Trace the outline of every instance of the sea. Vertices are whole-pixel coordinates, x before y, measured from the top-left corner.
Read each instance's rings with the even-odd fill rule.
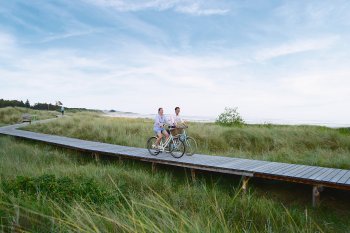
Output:
[[[304,120],[286,119],[276,119],[262,118],[260,119],[244,119],[247,124],[264,124],[287,125],[304,125],[323,126],[333,128],[350,128],[350,123],[344,123],[328,122]],[[154,119],[157,114],[142,114],[129,112],[125,112],[117,111],[113,112],[106,110],[102,111],[106,116],[113,117],[133,118],[137,118]],[[186,121],[193,122],[214,123],[217,117],[203,116],[191,116],[181,115],[182,119]],[[164,115],[170,119],[170,115]]]

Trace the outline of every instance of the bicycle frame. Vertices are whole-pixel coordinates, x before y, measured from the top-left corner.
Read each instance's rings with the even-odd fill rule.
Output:
[[[165,148],[169,145],[171,141],[174,141],[174,136],[173,138],[172,134],[169,134],[169,136],[164,143],[162,142],[164,141],[160,140],[159,145],[161,147],[160,151],[163,152],[169,152],[171,151],[166,151]],[[158,139],[158,136],[157,137]]]
[[[183,129],[183,132],[180,134],[178,134],[180,140],[181,140],[183,136],[184,141],[183,139],[184,142],[187,141],[187,136],[188,138],[185,128],[181,128]]]

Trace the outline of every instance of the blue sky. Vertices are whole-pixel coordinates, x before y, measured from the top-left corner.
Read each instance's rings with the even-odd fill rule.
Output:
[[[283,119],[287,121],[349,123],[350,71],[350,1],[341,0],[325,1],[276,1],[244,1],[176,0],[162,1],[156,0],[146,1],[106,0],[16,1],[0,0],[0,98],[11,99],[28,99],[32,102],[54,102],[59,99],[67,106],[122,110],[143,113],[153,113],[162,105],[169,114],[175,106],[181,106],[184,115],[217,116],[227,106],[237,106],[244,118],[258,121]]]

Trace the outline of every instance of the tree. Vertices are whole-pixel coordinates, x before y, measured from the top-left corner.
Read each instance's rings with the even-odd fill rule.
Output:
[[[56,105],[59,106],[63,105],[61,101],[56,101]]]
[[[245,123],[244,121],[238,112],[237,107],[233,108],[226,107],[223,113],[220,114],[216,120],[216,123],[226,126],[240,126],[244,124]]]
[[[25,107],[25,103],[22,102],[24,101],[12,100],[8,100],[0,99],[0,107]]]
[[[30,104],[28,98],[25,103],[25,107],[28,108],[30,108]]]

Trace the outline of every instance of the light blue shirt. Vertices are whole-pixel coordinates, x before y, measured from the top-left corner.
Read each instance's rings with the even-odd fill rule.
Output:
[[[154,127],[154,129],[162,129],[162,127],[166,122],[167,124],[167,120],[165,116],[164,115],[162,116],[158,114],[155,118]]]

